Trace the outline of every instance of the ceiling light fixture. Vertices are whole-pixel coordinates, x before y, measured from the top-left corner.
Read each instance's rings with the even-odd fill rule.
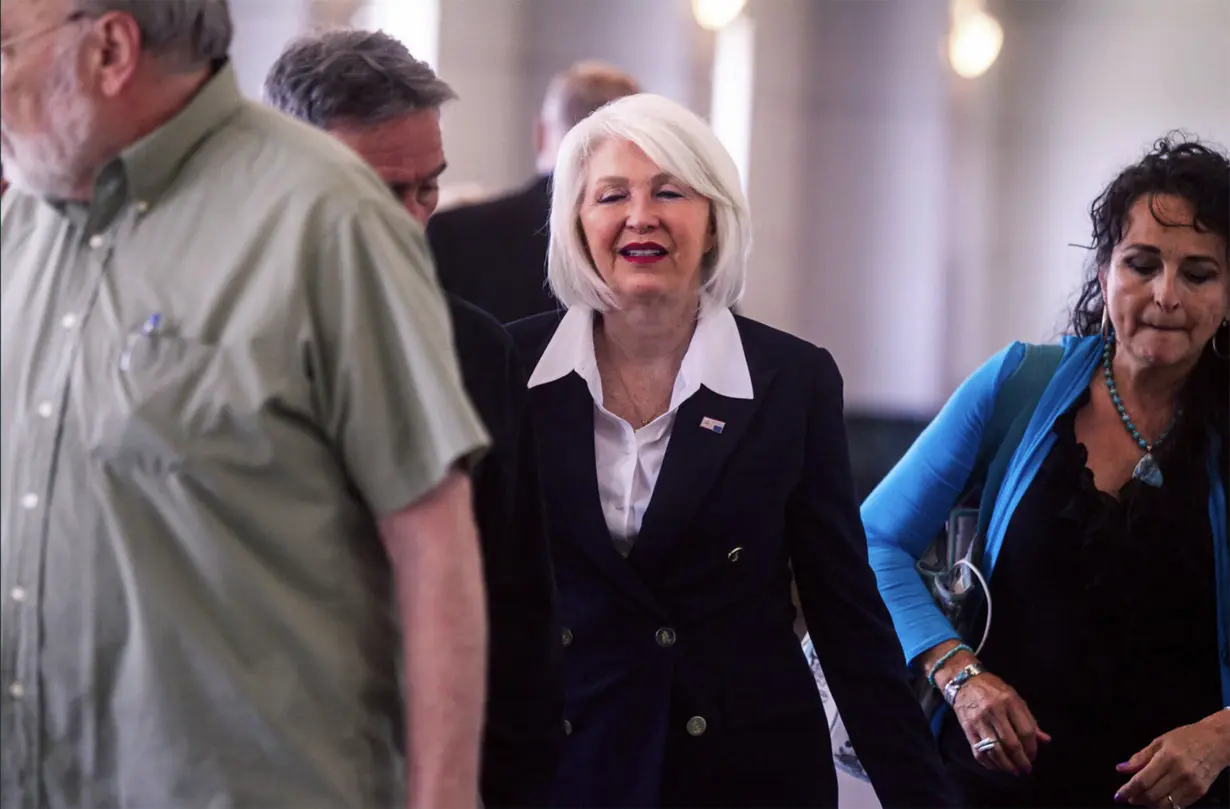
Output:
[[[972,79],[983,75],[995,62],[1002,48],[1004,37],[1003,27],[995,17],[979,9],[954,17],[948,40],[949,59],[954,71],[963,78]]]
[[[736,19],[743,10],[746,4],[746,0],[692,0],[692,9],[695,20],[703,28],[713,31],[721,30]]]

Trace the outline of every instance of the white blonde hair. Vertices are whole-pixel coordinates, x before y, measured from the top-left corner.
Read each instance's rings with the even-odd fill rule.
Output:
[[[579,209],[587,177],[588,163],[597,146],[613,137],[626,141],[640,148],[658,167],[709,200],[716,234],[716,246],[705,263],[701,294],[702,308],[734,306],[743,294],[751,237],[750,213],[735,162],[707,124],[688,109],[659,95],[638,94],[621,98],[597,110],[570,130],[561,143],[553,176],[547,275],[552,291],[565,307],[582,304],[601,312],[618,307],[613,294],[593,265],[579,225]]]

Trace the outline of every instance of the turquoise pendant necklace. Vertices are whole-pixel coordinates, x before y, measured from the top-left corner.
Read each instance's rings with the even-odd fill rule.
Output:
[[[1153,455],[1153,450],[1161,444],[1169,435],[1181,413],[1177,411],[1166,429],[1155,442],[1149,443],[1143,438],[1126,411],[1117,390],[1113,375],[1112,364],[1114,337],[1113,332],[1107,339],[1103,354],[1103,373],[1108,390],[1122,422],[1138,446],[1146,453],[1134,469],[1132,477],[1152,487],[1162,487],[1163,479],[1161,469]]]

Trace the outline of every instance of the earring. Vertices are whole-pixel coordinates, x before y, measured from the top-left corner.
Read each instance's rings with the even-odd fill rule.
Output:
[[[1104,339],[1108,338],[1110,333],[1110,320],[1108,307],[1104,305],[1101,322],[1101,334]]]
[[[1215,356],[1222,360],[1226,360],[1230,359],[1230,320],[1224,319],[1218,331],[1227,335],[1227,349],[1223,351],[1218,351],[1217,346],[1217,338],[1218,334],[1216,332],[1210,342],[1210,347]]]

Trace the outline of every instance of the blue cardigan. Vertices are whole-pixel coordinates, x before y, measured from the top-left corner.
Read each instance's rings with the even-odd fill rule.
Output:
[[[1018,342],[1006,347],[973,373],[958,389],[902,459],[865,501],[860,512],[866,528],[869,558],[907,659],[912,661],[935,644],[959,637],[929,594],[914,566],[941,530],[950,511],[963,492],[976,457],[984,423],[989,419],[1000,386],[1022,361],[1025,345]],[[1013,513],[1054,443],[1053,423],[1086,391],[1102,354],[1103,340],[1098,336],[1064,339],[1063,359],[1045,391],[1006,472],[987,531],[982,570],[993,590],[993,570]],[[1226,504],[1215,442],[1208,453],[1209,509],[1214,547],[1218,635],[1223,701],[1230,706],[1230,549],[1227,544]]]

